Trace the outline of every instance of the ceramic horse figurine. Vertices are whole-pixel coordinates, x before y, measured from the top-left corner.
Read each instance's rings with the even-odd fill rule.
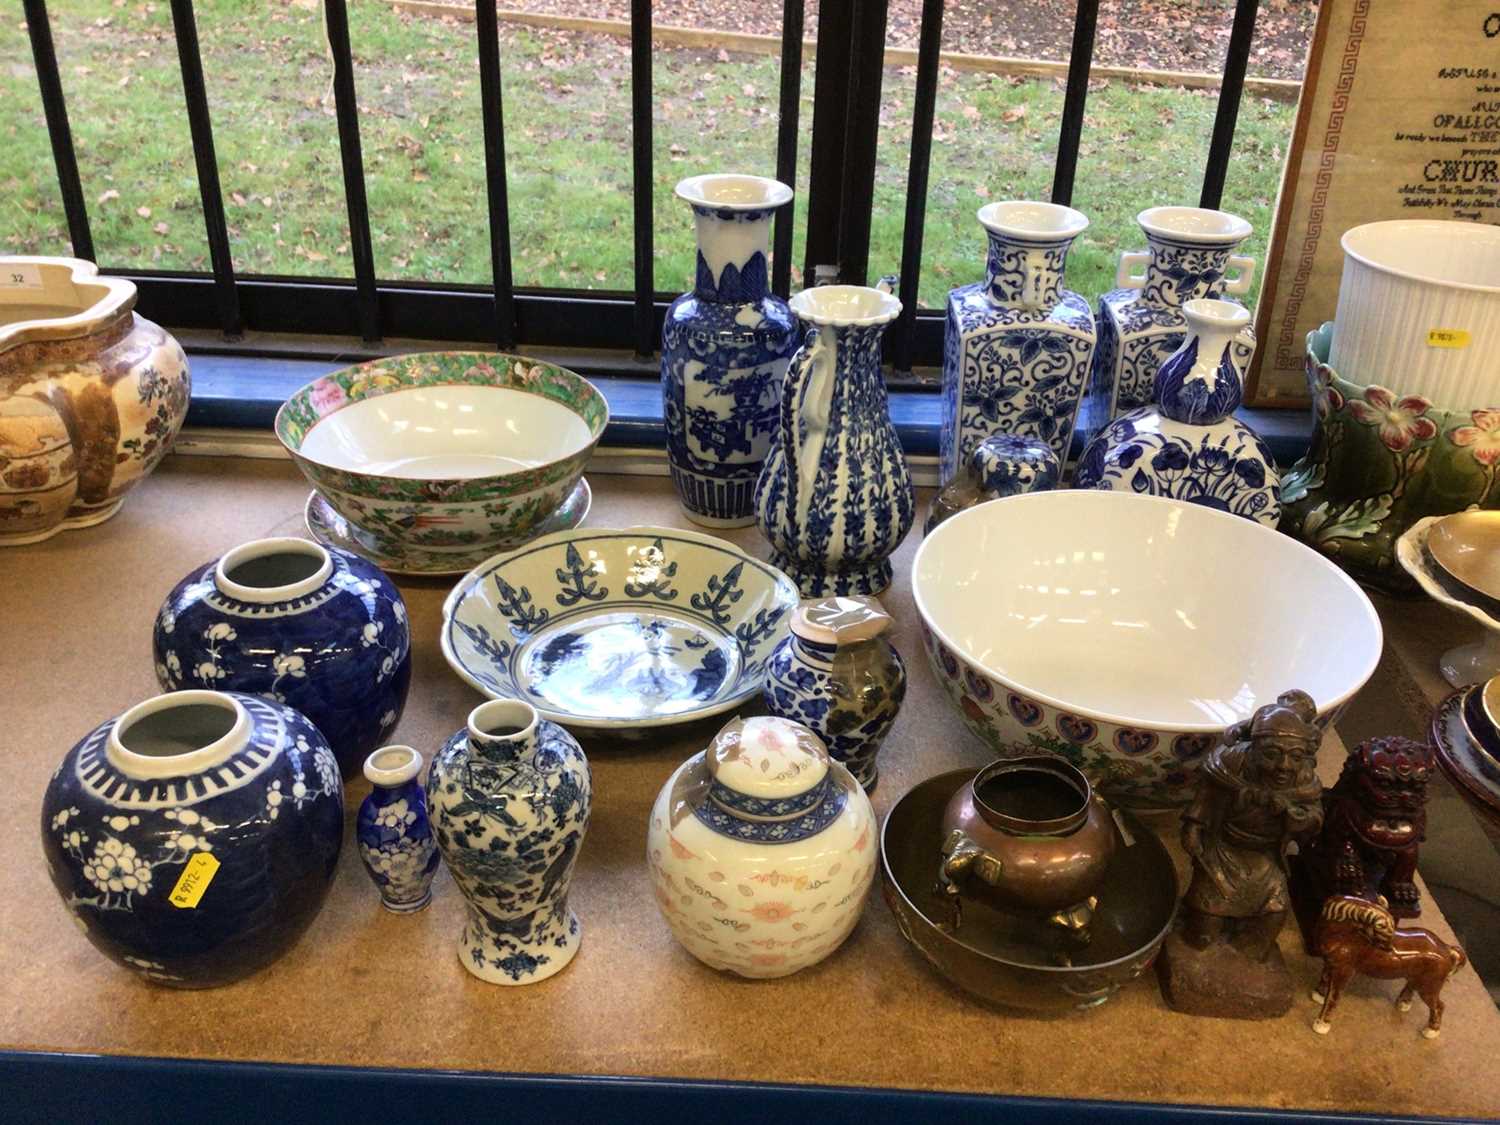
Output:
[[[1317,1034],[1326,1034],[1331,1028],[1330,1018],[1344,986],[1356,972],[1377,979],[1400,979],[1406,983],[1396,1002],[1401,1011],[1409,1010],[1414,994],[1420,994],[1429,1011],[1429,1021],[1420,1033],[1427,1038],[1436,1038],[1440,1031],[1443,1006],[1439,995],[1448,978],[1467,961],[1461,948],[1448,944],[1426,928],[1398,929],[1384,896],[1374,901],[1351,895],[1336,895],[1325,901],[1314,934],[1314,951],[1325,959],[1322,977],[1311,999],[1322,1004],[1321,1012],[1311,1025]]]

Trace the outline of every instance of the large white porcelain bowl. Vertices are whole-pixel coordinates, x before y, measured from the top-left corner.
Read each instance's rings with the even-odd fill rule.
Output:
[[[1248,520],[1178,500],[1079,489],[1027,494],[972,507],[942,524],[924,541],[913,564],[913,590],[927,648],[940,681],[972,730],[998,752],[1048,750],[1065,754],[1113,799],[1135,807],[1173,807],[1190,799],[1195,767],[1224,730],[1291,688],[1311,693],[1326,725],[1372,674],[1382,648],[1381,624],[1366,594],[1335,565],[1300,543]]]

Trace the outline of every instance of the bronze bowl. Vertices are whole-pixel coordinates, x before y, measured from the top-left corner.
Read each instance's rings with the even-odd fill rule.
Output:
[[[887,814],[881,833],[883,892],[904,937],[947,979],[983,1001],[1010,1010],[1037,1015],[1054,1015],[1098,1006],[1150,965],[1171,927],[1179,898],[1174,863],[1159,839],[1130,812],[1116,809],[1122,840],[1100,888],[1089,946],[1062,959],[1054,952],[1026,941],[1026,921],[981,902],[965,905],[964,922],[958,935],[943,928],[952,911],[935,884],[944,812],[952,796],[975,777],[973,770],[957,770],[926,780],[901,797]]]

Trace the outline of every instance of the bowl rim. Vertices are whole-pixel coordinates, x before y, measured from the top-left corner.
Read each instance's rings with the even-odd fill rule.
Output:
[[[587,457],[600,441],[610,421],[610,410],[607,398],[592,381],[570,369],[549,361],[512,353],[487,352],[459,349],[394,354],[331,370],[306,383],[290,394],[277,410],[272,429],[278,441],[295,462],[304,462],[321,470],[367,481],[406,481],[449,487],[481,487],[567,462],[576,457]],[[418,361],[437,357],[448,358],[466,357],[508,369],[513,361],[531,366],[540,365],[560,373],[598,399],[603,411],[596,425],[590,426],[587,418],[566,403],[529,388],[491,383],[476,383],[457,378],[437,380],[419,387],[404,383],[376,395],[348,401],[318,418],[307,431],[348,407],[373,398],[414,390],[445,386],[485,387],[543,398],[572,413],[591,428],[589,440],[578,449],[533,466],[516,468],[506,472],[468,477],[402,477],[333,465],[308,455],[290,441],[285,431],[292,401],[309,392],[314,386],[340,374],[361,371],[375,371],[397,361]]]
[[[1375,643],[1362,671],[1354,685],[1331,699],[1319,702],[1319,715],[1328,715],[1351,699],[1373,675],[1384,648],[1384,628],[1367,594],[1346,572],[1308,545],[1241,516],[1166,497],[1117,493],[1107,490],[1069,488],[1021,494],[976,505],[947,519],[921,542],[911,564],[911,591],[918,614],[927,629],[965,662],[1008,689],[1062,712],[1121,727],[1174,734],[1222,733],[1227,725],[1205,721],[1173,722],[1118,715],[1099,708],[1070,703],[998,673],[970,655],[934,622],[924,599],[920,581],[923,559],[930,546],[953,528],[982,516],[976,515],[994,504],[1043,503],[1049,496],[1088,497],[1062,503],[1150,503],[1179,510],[1195,510],[1190,519],[1205,518],[1259,529],[1284,541],[1289,548],[1303,552],[1330,570],[1357,599],[1374,631]]]
[[[560,530],[513,549],[496,553],[461,577],[444,599],[439,640],[443,656],[452,671],[488,699],[523,699],[518,695],[498,695],[469,672],[459,660],[450,641],[456,609],[474,585],[481,583],[495,570],[526,554],[566,543],[599,538],[676,538],[730,554],[767,574],[787,605],[782,624],[789,628],[791,614],[802,598],[795,584],[783,571],[728,541],[699,531],[655,525],[634,525],[617,528],[578,528]],[[710,702],[703,707],[670,714],[620,719],[572,715],[526,699],[544,718],[570,728],[612,731],[643,729],[691,722],[729,711],[762,692],[762,677],[742,677],[748,686],[738,692]]]

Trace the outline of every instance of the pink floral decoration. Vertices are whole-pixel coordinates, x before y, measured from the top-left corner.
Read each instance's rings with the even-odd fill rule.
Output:
[[[1500,409],[1483,409],[1472,411],[1473,425],[1456,428],[1449,435],[1453,443],[1459,446],[1472,447],[1471,452],[1476,461],[1490,467],[1500,460]]]
[[[1360,423],[1379,426],[1380,440],[1393,451],[1401,452],[1409,448],[1414,440],[1429,440],[1437,435],[1437,425],[1425,416],[1432,403],[1419,396],[1409,396],[1396,400],[1392,392],[1382,387],[1372,385],[1366,388],[1362,399],[1349,402],[1349,410]]]
[[[311,405],[320,417],[346,404],[347,400],[344,390],[335,380],[330,378],[317,383],[310,393]]]

